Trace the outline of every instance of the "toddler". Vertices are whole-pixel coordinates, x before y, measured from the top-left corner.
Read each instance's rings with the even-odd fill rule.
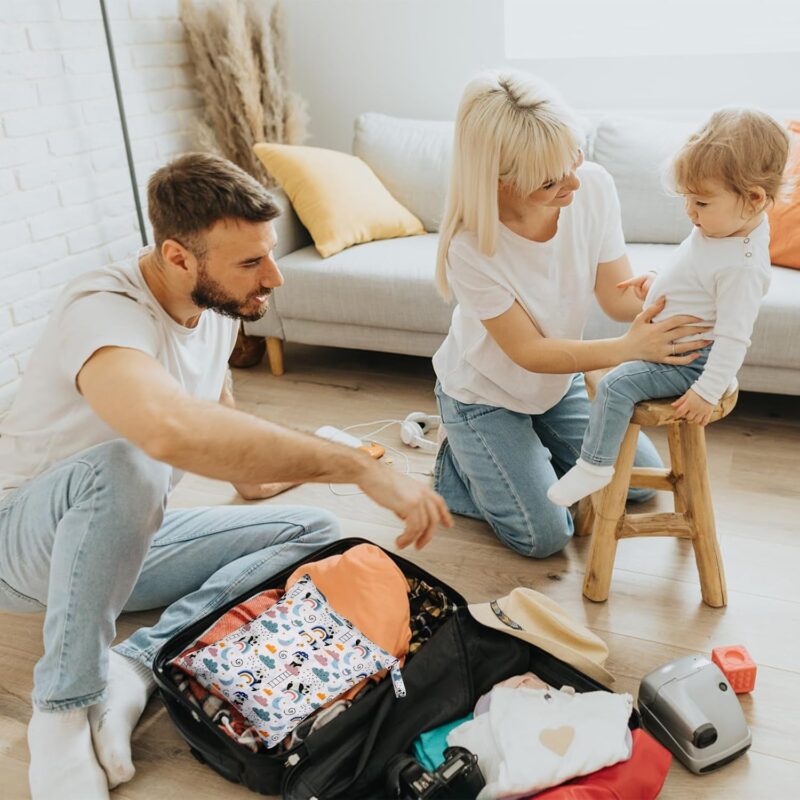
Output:
[[[689,365],[635,361],[620,365],[600,380],[577,464],[547,491],[551,502],[566,507],[606,486],[612,479],[615,462],[636,403],[649,399],[675,397],[675,417],[703,425],[707,424],[718,401],[735,379],[744,358],[761,301],[770,284],[769,230],[765,210],[780,192],[789,149],[789,137],[783,128],[768,115],[752,110],[723,110],[715,112],[702,129],[693,134],[678,154],[672,166],[672,178],[679,193],[685,197],[686,212],[695,227],[678,248],[670,264],[660,274],[640,276],[624,282],[620,287],[632,286],[646,306],[663,296],[667,303],[654,322],[682,313],[701,319],[699,333],[680,341],[713,342],[698,351]]]

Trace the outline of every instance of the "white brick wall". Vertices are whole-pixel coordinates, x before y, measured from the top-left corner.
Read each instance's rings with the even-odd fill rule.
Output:
[[[33,346],[64,283],[72,277],[133,253],[140,243],[98,0],[2,0],[0,19],[0,416],[9,406]],[[189,129],[198,107],[187,56],[183,28],[178,19],[178,0],[107,0],[142,200],[146,204],[144,185],[149,175],[171,156],[191,147]]]

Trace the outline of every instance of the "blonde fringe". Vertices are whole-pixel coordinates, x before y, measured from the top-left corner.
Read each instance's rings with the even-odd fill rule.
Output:
[[[289,90],[286,74],[286,40],[282,4],[275,0],[181,0],[180,17],[186,30],[189,52],[203,106],[203,118],[195,127],[195,144],[199,149],[224,156],[268,186],[275,183],[252,152],[253,144],[264,141],[299,145],[308,138],[307,128],[308,120],[306,105],[300,96]]]

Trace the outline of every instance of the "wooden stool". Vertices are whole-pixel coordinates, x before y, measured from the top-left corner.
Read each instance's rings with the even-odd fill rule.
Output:
[[[608,598],[618,540],[642,536],[668,536],[691,539],[694,550],[704,602],[713,607],[725,607],[727,600],[723,565],[717,539],[707,468],[705,437],[705,429],[696,424],[674,419],[673,399],[647,401],[637,404],[619,453],[611,483],[581,503],[575,532],[580,536],[591,532],[592,538],[582,593],[589,599],[600,603]],[[668,425],[668,438],[671,468],[633,468],[640,427]],[[673,492],[675,512],[626,514],[626,500],[629,488],[646,488]],[[738,388],[724,395],[714,411],[711,422],[722,419],[735,407],[738,397]],[[598,378],[597,374],[588,373],[586,383],[591,397]]]

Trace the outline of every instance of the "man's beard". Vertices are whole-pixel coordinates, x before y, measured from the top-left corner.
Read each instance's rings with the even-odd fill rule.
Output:
[[[255,312],[243,313],[242,308],[258,296],[271,293],[271,289],[262,289],[252,295],[243,302],[239,301],[227,294],[222,286],[208,275],[202,262],[199,266],[196,283],[191,295],[192,300],[198,307],[213,310],[223,315],[236,319],[249,322],[253,322],[262,318],[268,309],[266,302]]]

